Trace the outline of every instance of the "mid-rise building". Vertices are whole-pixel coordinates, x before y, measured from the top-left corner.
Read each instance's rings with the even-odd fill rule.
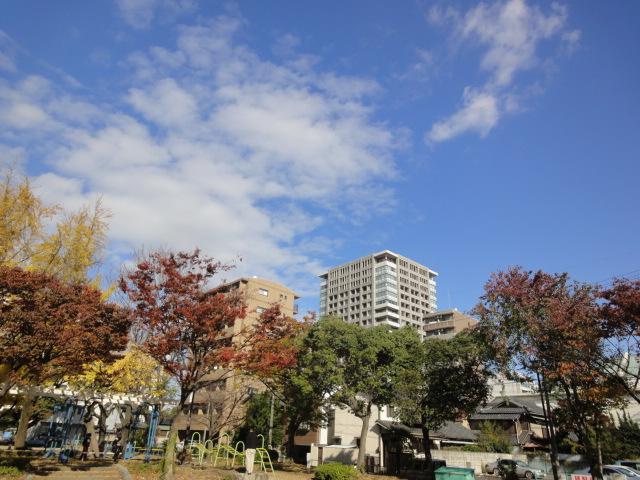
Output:
[[[256,380],[225,369],[220,369],[210,374],[203,382],[203,387],[193,395],[179,418],[179,431],[182,439],[188,429],[191,433],[198,432],[204,437],[232,430],[243,421],[247,400],[254,394],[266,388]],[[247,305],[246,316],[235,321],[233,329],[233,339],[241,338],[243,333],[256,324],[263,311],[277,304],[281,312],[292,317],[297,311],[296,301],[299,297],[294,291],[282,285],[272,281],[255,277],[239,278],[216,288],[218,292],[228,293],[237,292]]]
[[[427,314],[424,319],[425,323],[424,328],[424,333],[425,337],[437,336],[440,338],[450,338],[462,331],[475,325],[478,322],[473,318],[461,312],[454,308],[454,309],[439,311]]]
[[[415,261],[392,252],[385,250],[333,268],[321,275],[322,282],[320,288],[320,316],[333,315],[342,317],[345,321],[367,327],[385,324],[395,328],[411,325],[422,334],[425,315],[437,310],[436,283],[436,272]]]

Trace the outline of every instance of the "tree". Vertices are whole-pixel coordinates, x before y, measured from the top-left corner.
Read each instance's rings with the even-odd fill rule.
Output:
[[[94,408],[98,408],[98,415],[99,439],[92,435],[90,450],[97,451],[97,446],[103,441],[106,434],[106,421],[108,417],[115,409],[119,412],[121,428],[121,444],[126,445],[129,434],[129,426],[134,409],[142,403],[156,403],[170,395],[171,389],[168,376],[157,362],[134,345],[120,357],[111,363],[99,360],[86,364],[80,374],[66,378],[66,382],[70,388],[82,396],[86,405],[85,422],[87,433],[93,433]],[[113,396],[119,394],[128,396],[131,400],[112,402]]]
[[[599,296],[600,319],[605,345],[602,351],[602,356],[594,359],[601,373],[619,383],[633,400],[640,403],[640,366],[637,359],[640,354],[640,280],[616,279],[611,287],[600,289]]]
[[[0,349],[3,353],[3,361],[8,371],[2,395],[6,394],[10,385],[17,382],[30,386],[60,381],[67,375],[80,372],[84,364],[99,359],[111,359],[113,351],[125,348],[130,321],[128,313],[121,307],[103,301],[99,290],[83,284],[69,284],[44,273],[30,272],[18,268],[0,267]],[[23,448],[26,435],[26,429],[35,400],[32,388],[27,388],[15,442],[16,448]]]
[[[266,441],[271,424],[272,426],[272,445],[280,445],[284,437],[283,420],[283,412],[279,401],[275,401],[271,392],[266,391],[252,396],[248,401],[243,425],[236,432],[235,438],[238,440],[245,440],[247,431],[252,427],[256,433],[264,435]],[[264,444],[269,448],[271,447]]]
[[[510,453],[512,449],[508,433],[495,423],[494,422],[486,421],[481,424],[480,429],[480,433],[477,439],[477,443],[480,448],[481,449],[478,451],[500,453]]]
[[[121,277],[119,284],[134,306],[133,317],[145,333],[141,348],[161,365],[179,387],[178,402],[176,413],[173,418],[162,468],[162,479],[174,479],[175,463],[175,448],[178,432],[176,419],[185,406],[189,397],[201,388],[216,366],[230,371],[239,366],[249,367],[254,364],[250,359],[260,357],[254,353],[263,346],[270,349],[279,344],[277,340],[290,330],[279,323],[286,318],[277,315],[261,318],[258,324],[245,331],[234,333],[233,327],[237,319],[244,318],[246,307],[241,297],[233,293],[227,294],[216,289],[210,290],[209,283],[215,274],[231,267],[204,256],[196,249],[193,253],[152,253],[138,264],[134,270]],[[264,353],[264,368],[268,369],[280,362],[287,363],[291,361],[275,351],[269,351]]]
[[[58,205],[47,205],[35,195],[27,178],[20,182],[9,172],[0,186],[0,265],[7,267],[20,267],[26,270],[37,270],[57,277],[63,280],[75,282],[86,282],[89,278],[89,272],[99,264],[102,251],[106,242],[107,219],[109,214],[98,201],[92,206],[85,206],[76,212],[64,212]],[[12,385],[6,381],[13,370],[0,358],[0,383],[5,391]],[[99,287],[99,279],[95,279],[94,286]]]
[[[360,471],[364,471],[367,440],[372,409],[374,405],[379,407],[390,404],[394,401],[396,394],[398,373],[403,370],[403,364],[408,361],[407,353],[419,343],[419,336],[409,327],[390,332],[387,327],[382,326],[371,328],[365,328],[352,324],[341,322],[341,326],[331,325],[336,331],[333,341],[339,361],[342,366],[342,383],[333,396],[334,401],[349,408],[353,414],[362,420],[357,466]]]
[[[558,468],[555,426],[556,421],[566,428],[575,430],[585,448],[596,477],[602,478],[601,439],[607,409],[622,404],[624,391],[613,377],[602,374],[596,363],[605,355],[598,288],[591,285],[572,282],[566,274],[550,274],[543,272],[528,272],[518,268],[512,268],[507,271],[493,274],[485,286],[485,293],[475,311],[480,316],[479,329],[488,345],[492,348],[497,365],[508,373],[524,374],[538,380],[551,438],[553,468],[556,479]],[[550,407],[549,394],[554,389],[560,394],[559,406],[554,415]]]
[[[85,282],[89,280],[88,272],[100,262],[100,257],[106,243],[107,220],[110,213],[102,207],[99,199],[91,206],[87,204],[75,212],[65,211],[57,205],[47,205],[35,195],[27,178],[18,183],[10,172],[0,186],[0,265],[21,267],[26,269],[42,271],[68,281]]]
[[[341,319],[326,318],[314,323],[310,317],[299,327],[301,333],[294,337],[292,347],[295,347],[294,363],[275,372],[268,372],[260,377],[270,391],[274,394],[276,399],[284,404],[284,421],[286,422],[287,452],[289,456],[293,455],[295,437],[303,425],[311,429],[319,427],[324,421],[331,402],[331,396],[343,382],[343,367],[340,363],[338,353],[335,348],[335,342],[345,331],[351,329]]]
[[[435,478],[430,448],[430,433],[441,427],[448,421],[455,421],[475,411],[477,407],[485,402],[489,393],[488,380],[490,373],[485,360],[484,353],[473,336],[466,333],[462,333],[451,339],[428,339],[421,344],[413,346],[409,352],[410,363],[401,370],[399,382],[397,383],[398,395],[396,402],[397,410],[402,421],[411,424],[419,425],[422,431],[422,439],[426,462],[426,473],[429,480]]]

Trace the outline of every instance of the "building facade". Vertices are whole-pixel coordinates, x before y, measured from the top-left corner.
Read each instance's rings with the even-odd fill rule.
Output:
[[[345,321],[367,327],[379,325],[387,325],[397,328],[407,325],[414,326],[422,335],[425,315],[437,310],[436,281],[437,273],[425,266],[388,250],[385,250],[333,268],[321,275],[320,298],[320,316],[333,315],[342,317]]]
[[[436,336],[443,339],[452,337],[466,329],[474,326],[478,322],[473,318],[455,309],[451,309],[426,314],[424,320],[425,320],[424,331],[425,337],[431,337]]]

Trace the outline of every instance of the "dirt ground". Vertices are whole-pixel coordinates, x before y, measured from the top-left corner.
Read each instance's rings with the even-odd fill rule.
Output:
[[[176,474],[177,480],[226,480],[231,478],[232,471],[227,469],[214,468],[209,466],[203,467],[185,465],[176,467]],[[157,480],[159,477],[159,463],[148,464],[144,464],[138,461],[128,461],[122,463],[129,471],[133,480]],[[269,474],[269,477],[274,480],[309,480],[313,477],[312,473],[300,472],[295,472],[276,470],[275,474]]]
[[[177,466],[177,480],[227,480],[231,479],[231,470],[210,467],[184,466]],[[149,464],[145,465],[139,462],[131,461],[122,463],[128,468],[133,480],[157,480],[159,477],[159,464]],[[275,474],[269,473],[270,480],[311,480],[314,473],[308,472],[301,468],[300,471],[292,471],[276,470]],[[359,480],[401,480],[396,476],[369,475],[362,475]]]

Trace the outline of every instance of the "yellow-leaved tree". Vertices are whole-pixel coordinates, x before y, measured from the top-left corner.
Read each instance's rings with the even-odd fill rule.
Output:
[[[104,439],[106,432],[106,420],[113,411],[117,411],[120,418],[122,446],[127,443],[132,416],[137,407],[143,404],[152,404],[159,403],[170,395],[169,377],[155,360],[133,345],[123,356],[109,365],[99,360],[86,365],[82,373],[67,379],[69,387],[84,397],[86,415],[84,419],[88,434],[92,434],[90,450],[97,451],[99,445]],[[94,435],[94,417],[98,420],[98,436]]]
[[[109,214],[98,200],[92,205],[85,205],[75,212],[66,211],[59,206],[47,204],[36,195],[28,178],[17,178],[10,170],[0,182],[0,267],[20,267],[21,269],[42,272],[67,282],[76,283],[88,283],[99,290],[101,281],[97,273],[107,239],[107,221]],[[30,370],[28,363],[15,371],[7,364],[3,364],[0,354],[0,400],[7,394],[13,385],[21,385],[22,397],[21,405],[22,411],[18,428],[20,441],[16,443],[16,448],[23,446],[30,411],[37,400],[37,385],[30,385],[25,376]],[[110,295],[108,291],[103,293],[103,301]],[[54,382],[60,379],[46,378],[46,382]],[[0,317],[0,335],[2,332],[2,321]]]
[[[99,199],[92,205],[86,205],[74,212],[67,212],[57,205],[46,205],[35,193],[28,178],[19,179],[9,170],[0,185],[0,265],[40,271],[70,282],[87,282],[100,289],[100,279],[95,268],[100,264],[107,238],[109,212],[102,207]],[[0,385],[10,380],[10,376],[14,373],[7,366],[0,363]],[[110,288],[105,293],[105,298],[114,289]]]

